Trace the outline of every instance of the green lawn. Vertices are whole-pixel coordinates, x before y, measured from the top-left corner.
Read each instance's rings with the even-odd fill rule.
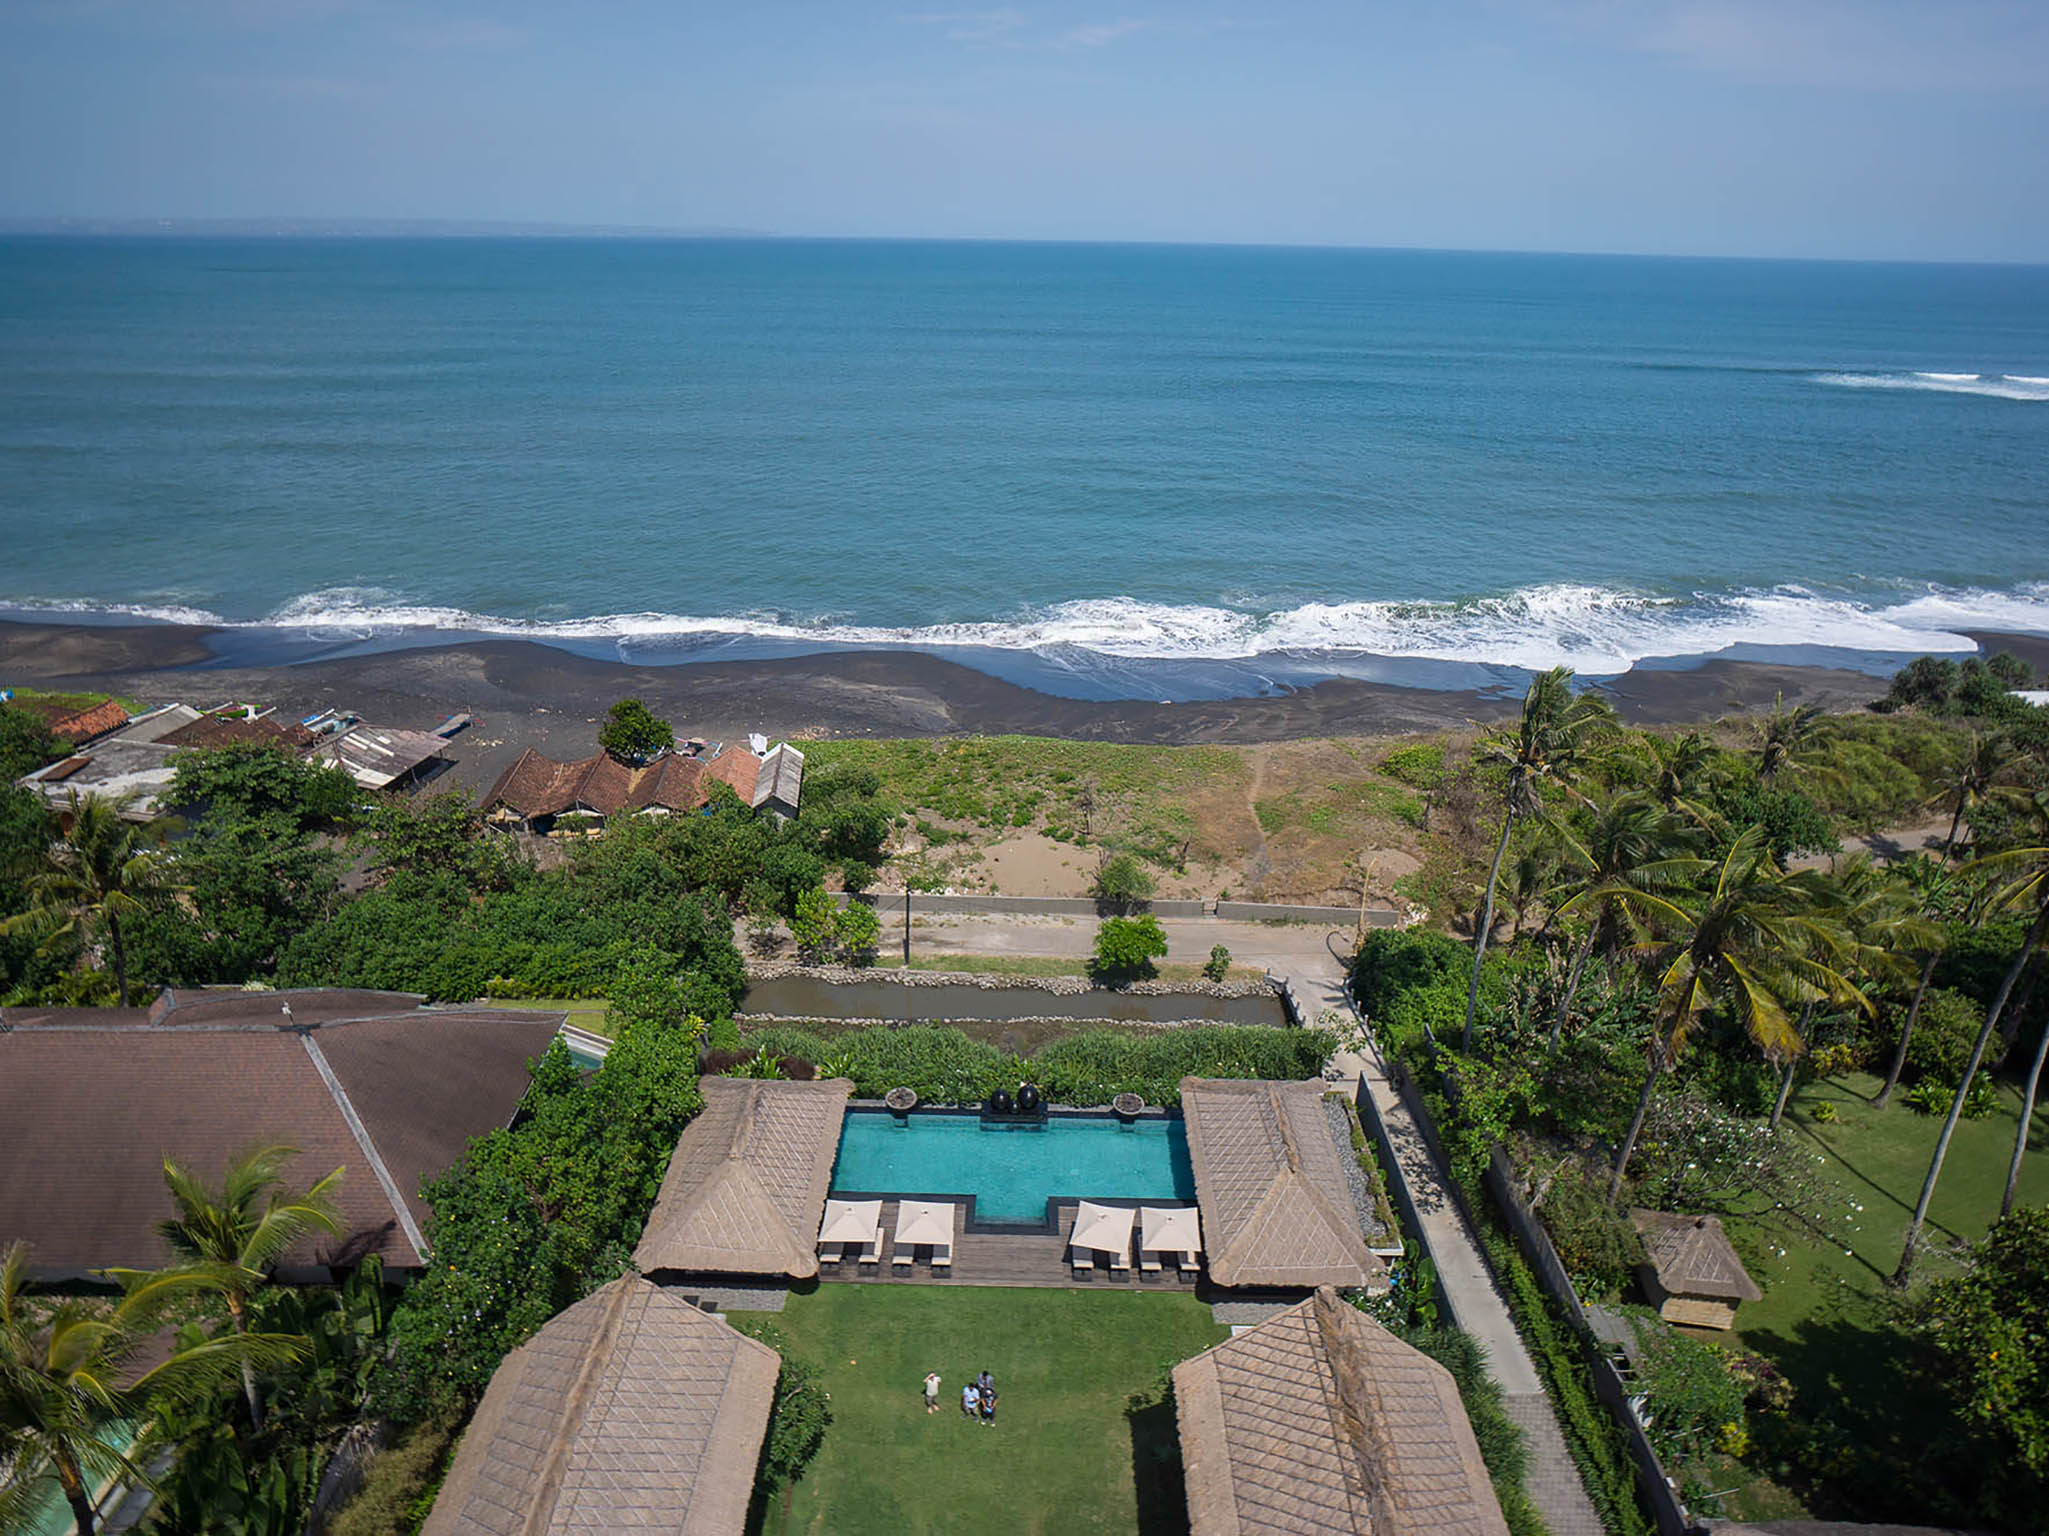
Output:
[[[1772,1359],[1799,1392],[1797,1415],[1832,1418],[1853,1442],[1876,1457],[1911,1454],[1921,1403],[1918,1384],[1902,1379],[1901,1358],[1884,1317],[1885,1281],[1893,1271],[1942,1120],[1907,1108],[1898,1095],[1885,1112],[1871,1107],[1880,1079],[1857,1074],[1810,1084],[1789,1109],[1789,1125],[1820,1156],[1837,1192],[1817,1225],[1835,1239],[1789,1231],[1785,1222],[1730,1220],[1727,1225],[1765,1297],[1742,1305],[1733,1345]],[[1944,1249],[1957,1239],[1978,1240],[1997,1212],[2017,1124],[2019,1097],[2002,1088],[2000,1110],[1985,1119],[1960,1121],[1946,1160],[1915,1276],[1923,1281],[1955,1270]],[[2031,1152],[2023,1168],[2019,1199],[2024,1204],[2049,1203],[2049,1110],[2038,1108]],[[1781,1517],[1800,1509],[1786,1492],[1763,1480],[1729,1500],[1732,1517]],[[1807,1501],[1816,1514],[1842,1515],[1843,1489]],[[1768,1444],[1750,1461],[1751,1474],[1776,1472]],[[1821,1104],[1832,1105],[1838,1118],[1828,1123],[1814,1117]]]
[[[608,1038],[611,1032],[607,1023],[608,1003],[603,999],[492,999],[489,1006],[501,1008],[566,1012],[568,1024]]]
[[[785,1313],[760,1316],[787,1353],[820,1366],[835,1420],[805,1477],[768,1509],[761,1532],[859,1536],[863,1533],[1125,1533],[1173,1530],[1183,1518],[1172,1409],[1157,1394],[1170,1367],[1227,1337],[1206,1306],[1185,1295],[1116,1291],[828,1284],[791,1296]],[[972,1425],[959,1414],[959,1389],[983,1368],[996,1377],[1001,1407],[994,1427]],[[941,1412],[928,1416],[922,1406],[922,1378],[933,1368],[943,1376]],[[1134,1393],[1148,1405],[1128,1414]]]

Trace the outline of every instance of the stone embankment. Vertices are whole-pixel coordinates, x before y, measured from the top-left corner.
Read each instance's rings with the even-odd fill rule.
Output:
[[[881,981],[916,987],[966,986],[982,990],[1037,991],[1056,996],[1078,996],[1101,991],[1106,997],[1125,996],[1160,997],[1193,996],[1228,999],[1279,995],[1280,984],[1269,978],[1217,982],[1202,980],[1189,982],[1139,981],[1115,988],[1098,987],[1088,977],[1079,975],[1027,976],[985,973],[848,967],[836,965],[808,966],[793,962],[772,961],[748,965],[749,984],[800,977],[836,986]]]

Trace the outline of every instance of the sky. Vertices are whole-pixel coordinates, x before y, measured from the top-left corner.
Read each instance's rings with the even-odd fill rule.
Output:
[[[434,219],[744,229],[782,235],[1209,242],[2049,262],[2049,0],[1088,0],[1075,4],[754,0],[477,0],[0,0],[0,218]]]

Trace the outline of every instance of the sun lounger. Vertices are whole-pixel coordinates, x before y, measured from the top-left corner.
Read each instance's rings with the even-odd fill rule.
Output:
[[[1109,1255],[1109,1264],[1112,1272],[1128,1272],[1130,1265],[1128,1253],[1120,1251],[1112,1251]]]
[[[1142,1271],[1148,1273],[1161,1271],[1163,1267],[1160,1255],[1156,1252],[1148,1250],[1141,1250],[1140,1257],[1140,1266]]]
[[[872,1265],[879,1262],[882,1243],[882,1234],[878,1231],[877,1236],[869,1243],[863,1246],[858,1256],[858,1265]]]
[[[951,1256],[950,1245],[935,1245],[931,1263],[935,1270],[951,1268]]]
[[[1071,1249],[1071,1262],[1076,1275],[1085,1275],[1093,1272],[1095,1261],[1093,1251],[1077,1247]]]
[[[841,1262],[844,1256],[844,1245],[840,1243],[820,1243],[818,1251],[818,1259],[821,1264],[837,1264]]]
[[[1194,1275],[1198,1273],[1200,1268],[1199,1257],[1195,1252],[1184,1251],[1179,1254],[1179,1268],[1184,1275]]]
[[[915,1248],[898,1246],[892,1254],[892,1262],[893,1268],[907,1268],[913,1265],[915,1257]]]

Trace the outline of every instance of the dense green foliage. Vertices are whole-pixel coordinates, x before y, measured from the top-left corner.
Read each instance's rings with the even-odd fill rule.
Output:
[[[503,1356],[563,1307],[625,1269],[679,1133],[701,1104],[696,1065],[698,1034],[694,1029],[635,1026],[622,1033],[597,1072],[579,1073],[559,1040],[537,1066],[521,1121],[472,1142],[463,1162],[424,1189],[434,1213],[426,1234],[436,1261],[406,1293],[390,1324],[392,1361],[375,1386],[379,1408],[406,1422],[419,1422],[475,1401]]]
[[[1152,899],[1155,888],[1154,879],[1137,858],[1129,853],[1119,853],[1103,859],[1099,866],[1089,893],[1097,901],[1121,911],[1144,905]]]
[[[911,1087],[927,1103],[973,1104],[1027,1079],[1038,1083],[1049,1102],[1077,1106],[1104,1105],[1121,1092],[1135,1092],[1154,1105],[1178,1106],[1180,1081],[1185,1076],[1291,1079],[1315,1076],[1334,1044],[1324,1031],[1242,1026],[1196,1026],[1156,1031],[1085,1030],[1054,1041],[1029,1058],[1015,1056],[946,1026],[852,1029],[827,1038],[795,1026],[774,1026],[752,1030],[745,1037],[746,1048],[817,1063],[822,1075],[849,1075],[859,1097],[878,1098],[897,1086]]]
[[[1725,1349],[1665,1326],[1645,1326],[1638,1331],[1644,1347],[1634,1384],[1647,1395],[1648,1435],[1663,1457],[1674,1464],[1720,1449],[1739,1448],[1745,1444],[1745,1385],[1733,1372]]]
[[[0,703],[0,782],[11,786],[15,780],[56,759],[62,753],[62,745],[52,734],[39,714],[10,703]]]
[[[599,729],[597,742],[604,751],[619,761],[630,764],[643,764],[675,746],[674,732],[669,722],[659,719],[640,699],[628,698],[612,705]]]
[[[1995,1223],[1963,1275],[1935,1282],[1908,1307],[1908,1318],[1927,1378],[1946,1397],[1963,1432],[1936,1424],[1929,1454],[1955,1484],[1971,1488],[1976,1496],[1964,1506],[1971,1518],[1997,1522],[2004,1529],[2032,1528],[2041,1518],[2044,1481],[2049,1478],[2049,1208],[2022,1208]]]

